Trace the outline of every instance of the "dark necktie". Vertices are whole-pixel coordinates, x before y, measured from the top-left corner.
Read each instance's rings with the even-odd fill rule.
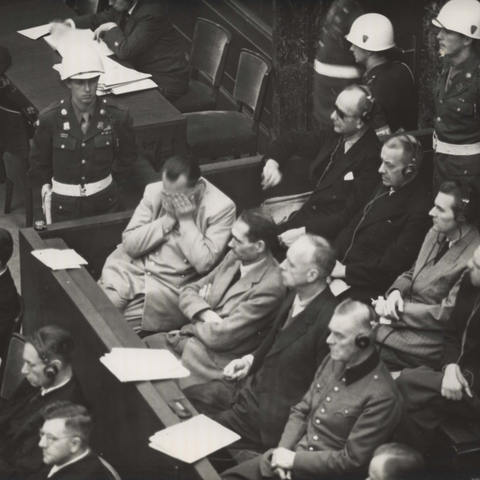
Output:
[[[337,152],[344,153],[344,152],[343,148],[342,151],[340,148],[345,142],[343,138],[342,136],[338,141],[332,153],[331,153],[329,161],[316,186],[318,189],[318,187],[328,171],[331,167],[337,155]]]
[[[130,18],[130,14],[128,12],[124,12],[124,13],[119,23],[119,27],[122,32],[124,31],[129,18]]]
[[[226,291],[227,292],[240,280],[241,276],[241,271],[239,267],[238,269],[235,273]]]
[[[435,257],[435,259],[434,263],[436,264],[445,254],[449,249],[449,245],[450,246],[448,241],[444,241],[443,245],[440,247]]]

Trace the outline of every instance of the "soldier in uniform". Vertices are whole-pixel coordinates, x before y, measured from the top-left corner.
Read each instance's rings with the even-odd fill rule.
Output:
[[[365,72],[362,78],[363,84],[369,87],[376,102],[376,106],[371,125],[379,135],[395,133],[400,127],[407,131],[415,130],[417,126],[415,109],[416,99],[413,74],[405,63],[390,61],[387,57],[388,51],[395,47],[393,26],[387,17],[379,14],[372,13],[361,16],[355,20],[346,39],[352,44],[351,49],[354,55],[356,62],[365,68]]]
[[[439,186],[446,180],[457,180],[470,182],[480,189],[480,112],[476,112],[480,106],[479,82],[480,78],[480,54],[476,48],[480,37],[480,3],[476,0],[451,0],[441,10],[437,18],[432,21],[434,25],[440,28],[438,35],[440,56],[444,57],[444,67],[435,91],[434,147],[435,151],[434,174],[434,193],[438,192]]]
[[[119,188],[116,182],[125,179],[129,174],[137,156],[137,151],[132,120],[126,108],[114,105],[109,101],[96,97],[96,91],[100,74],[104,72],[100,57],[91,49],[79,48],[64,57],[62,64],[61,78],[71,91],[71,98],[55,102],[40,113],[30,153],[30,168],[28,174],[29,186],[51,185],[51,217],[53,222],[72,220],[95,215],[118,212],[122,209]]]

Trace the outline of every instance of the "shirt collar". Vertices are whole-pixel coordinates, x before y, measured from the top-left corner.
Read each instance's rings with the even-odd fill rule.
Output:
[[[68,383],[71,379],[72,378],[70,378],[58,385],[47,388],[42,388],[41,391],[41,395],[44,396],[48,393],[49,393],[62,387]]]
[[[347,138],[344,138],[345,145],[344,149],[344,153],[348,153],[346,152],[365,134],[368,129],[363,130],[358,132],[353,135],[352,135]]]
[[[241,278],[242,278],[249,272],[264,261],[266,260],[266,257],[256,262],[245,266],[241,264],[240,265],[240,270]]]
[[[376,350],[373,350],[371,354],[362,362],[352,367],[347,367],[344,372],[345,384],[349,385],[361,379],[373,371],[379,364],[380,358]]]
[[[79,461],[84,458],[90,453],[90,449],[88,447],[87,449],[83,454],[64,464],[59,466],[55,465],[52,468],[49,473],[47,478],[49,478],[53,475],[58,471],[67,466]]]
[[[7,272],[8,268],[6,265],[3,270],[0,270],[0,276]]]
[[[135,1],[135,2],[132,7],[128,10],[128,15],[131,15],[136,6],[138,2],[139,1]]]
[[[76,119],[77,118],[78,122],[81,123],[82,117],[84,113],[89,113],[91,119],[93,116],[93,114],[95,110],[96,102],[96,101],[92,103],[93,104],[88,107],[88,109],[81,111],[78,107],[73,101],[73,99],[70,100]]]

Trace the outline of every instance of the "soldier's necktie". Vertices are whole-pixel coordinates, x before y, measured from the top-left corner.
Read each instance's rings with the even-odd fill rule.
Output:
[[[82,115],[81,126],[82,132],[85,134],[88,129],[88,127],[90,123],[90,117],[89,113],[83,113]]]

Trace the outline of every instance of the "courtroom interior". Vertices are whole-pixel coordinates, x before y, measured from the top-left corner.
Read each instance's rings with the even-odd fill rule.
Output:
[[[365,480],[480,480],[480,0],[0,0],[0,324],[0,480],[259,480],[272,479]]]

